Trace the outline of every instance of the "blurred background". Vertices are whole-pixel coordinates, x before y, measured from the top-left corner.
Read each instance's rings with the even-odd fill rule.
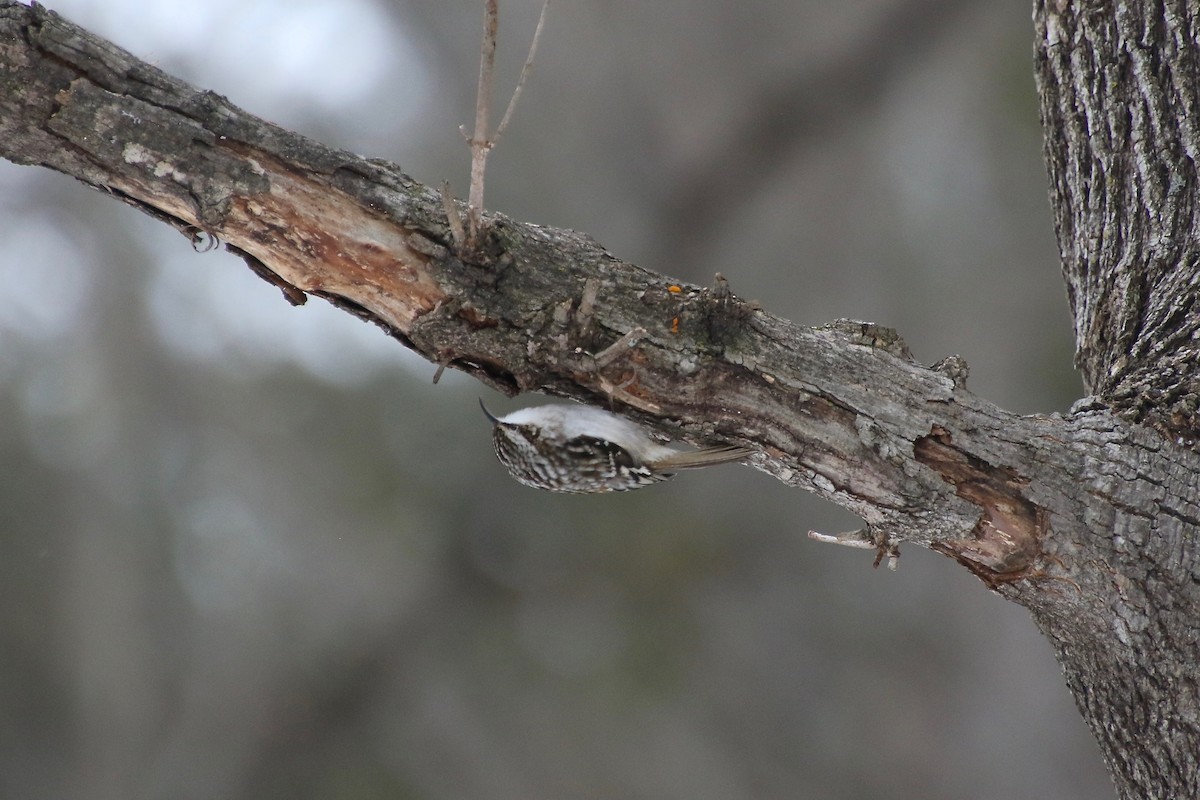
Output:
[[[522,798],[1091,798],[1113,796],[1105,771],[1046,644],[1022,609],[1001,600],[947,558],[906,547],[897,572],[871,570],[872,553],[812,543],[805,532],[854,529],[853,516],[744,467],[721,467],[628,495],[562,498],[516,485],[494,459],[478,395],[499,413],[520,406],[455,373],[443,377],[374,328],[316,301],[295,309],[227,252],[196,253],[180,234],[48,170],[0,166],[0,726],[0,798]],[[805,325],[849,316],[896,327],[925,364],[955,352],[970,362],[972,390],[1017,413],[1063,411],[1080,395],[1042,165],[1028,4],[974,0],[780,0],[772,2],[557,0],[518,113],[489,165],[487,206],[521,220],[585,230],[623,259],[702,285],[721,270],[739,294]],[[416,178],[466,191],[469,155],[457,127],[472,122],[482,4],[476,0],[46,1],[51,8],[178,76],[329,145],[395,161]],[[503,109],[527,51],[540,0],[504,0],[496,104]]]

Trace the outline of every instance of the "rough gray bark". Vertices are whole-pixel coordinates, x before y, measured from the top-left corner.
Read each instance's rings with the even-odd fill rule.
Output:
[[[1199,229],[1197,157],[1200,153],[1200,11],[1187,1],[1107,3],[1039,0],[1035,6],[1036,62],[1048,167],[1062,264],[1075,321],[1077,360],[1088,388],[1123,418],[1154,427],[1169,441],[1195,448],[1200,427],[1197,409],[1200,384],[1200,329],[1196,304]],[[1141,487],[1129,508],[1118,504],[1092,535],[1119,549],[1129,549],[1138,567],[1110,575],[1110,618],[1096,636],[1121,653],[1089,653],[1067,637],[1054,637],[1073,692],[1102,749],[1123,797],[1200,797],[1197,760],[1200,756],[1197,594],[1195,472],[1165,473],[1157,457],[1113,481],[1149,477],[1153,485]],[[1156,511],[1179,515],[1178,539],[1164,538],[1153,517]],[[1193,497],[1189,508],[1165,509],[1162,500],[1175,494],[1178,486]]]
[[[743,442],[759,450],[752,463],[789,485],[815,492],[859,514],[868,525],[859,536],[888,553],[901,542],[932,548],[955,559],[995,591],[1025,606],[1053,644],[1077,703],[1099,742],[1123,798],[1200,796],[1200,694],[1198,682],[1200,455],[1185,445],[1195,441],[1196,253],[1194,232],[1196,23],[1183,3],[1122,7],[1061,3],[1036,7],[1039,74],[1058,229],[1079,337],[1080,363],[1095,394],[1066,416],[1015,416],[966,391],[960,361],[929,368],[914,363],[894,331],[846,320],[816,329],[793,325],[735,297],[722,281],[710,289],[688,286],[614,258],[586,236],[490,216],[486,242],[472,253],[455,246],[441,198],[391,165],[324,148],[236,109],[220,96],[195,90],[43,10],[0,1],[0,155],[18,163],[42,165],[77,177],[196,237],[215,235],[295,303],[315,294],[371,321],[435,363],[462,369],[507,392],[540,391],[605,404],[679,437]]]
[[[1103,3],[1038,2],[1035,17],[1038,44],[1037,73],[1062,266],[1075,319],[1078,364],[1090,393],[1101,396],[1124,417],[1149,424],[1190,446],[1200,437],[1200,340],[1197,336],[1197,238],[1200,234],[1197,159],[1200,154],[1200,51],[1197,46],[1199,12],[1195,3],[1175,2]]]

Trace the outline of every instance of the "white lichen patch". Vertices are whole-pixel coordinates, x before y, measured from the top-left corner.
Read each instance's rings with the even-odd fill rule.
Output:
[[[153,158],[152,154],[142,145],[135,143],[127,143],[123,149],[123,158],[126,163],[133,165],[138,165],[146,163]]]
[[[177,169],[173,163],[167,160],[157,159],[154,153],[139,143],[127,143],[123,149],[122,155],[125,162],[132,165],[148,165],[153,164],[153,172],[155,176],[160,178],[170,176],[175,182],[183,182],[187,176],[185,172]]]

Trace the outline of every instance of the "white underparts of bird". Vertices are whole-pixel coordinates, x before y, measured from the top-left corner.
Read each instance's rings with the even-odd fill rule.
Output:
[[[493,426],[493,442],[498,459],[515,479],[522,484],[547,491],[583,494],[630,490],[671,478],[675,471],[738,461],[753,453],[749,449],[728,444],[689,451],[678,451],[654,441],[646,430],[630,420],[594,407],[571,404],[552,404],[521,409],[499,418],[490,413],[480,400],[480,404]]]

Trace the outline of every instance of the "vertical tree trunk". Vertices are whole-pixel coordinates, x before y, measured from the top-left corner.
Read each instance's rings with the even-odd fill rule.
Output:
[[[1141,421],[1190,446],[1200,438],[1200,340],[1197,336],[1197,263],[1200,258],[1200,184],[1196,163],[1200,153],[1200,51],[1197,39],[1198,6],[1189,0],[1101,2],[1038,1],[1035,8],[1037,67],[1045,145],[1062,266],[1075,321],[1077,362],[1089,390],[1128,419]]]
[[[1088,389],[1123,418],[1156,428],[1168,442],[1194,448],[1199,437],[1197,412],[1200,381],[1200,304],[1196,303],[1200,274],[1200,231],[1197,160],[1200,155],[1200,49],[1197,4],[1186,0],[1107,2],[1036,1],[1036,65],[1053,206],[1064,275],[1074,316],[1078,363]],[[1196,540],[1200,533],[1200,510],[1192,502],[1178,503],[1180,487],[1195,487],[1199,476],[1193,471],[1149,468],[1095,478],[1110,487],[1142,482],[1127,508],[1116,502],[1111,518],[1092,528],[1094,548],[1109,553],[1102,570],[1122,563],[1110,574],[1110,607],[1090,636],[1073,622],[1035,614],[1056,648],[1079,706],[1102,747],[1123,798],[1200,797],[1200,608]]]

